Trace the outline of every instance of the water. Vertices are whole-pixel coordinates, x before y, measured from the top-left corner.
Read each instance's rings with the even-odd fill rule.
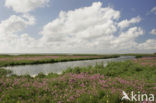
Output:
[[[56,63],[49,63],[45,64],[29,65],[15,66],[5,67],[4,69],[10,70],[14,73],[12,74],[20,75],[24,75],[29,74],[31,76],[35,76],[39,73],[41,73],[41,72],[45,74],[51,73],[54,72],[52,73],[57,73],[59,74],[63,72],[61,71],[63,71],[70,67],[72,68],[75,67],[79,67],[94,66],[97,64],[99,64],[103,63],[104,66],[106,66],[108,62],[113,61],[121,61],[133,59],[136,57],[133,56],[122,56],[118,58],[102,59],[89,60],[77,61],[62,62]]]

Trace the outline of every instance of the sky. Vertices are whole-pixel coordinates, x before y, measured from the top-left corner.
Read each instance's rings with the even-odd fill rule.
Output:
[[[119,53],[156,53],[156,0],[0,0],[0,53],[98,53],[102,54]]]

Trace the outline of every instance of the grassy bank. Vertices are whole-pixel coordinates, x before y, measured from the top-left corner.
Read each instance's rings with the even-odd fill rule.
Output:
[[[156,57],[156,53],[150,54],[137,54],[133,53],[135,54],[131,53],[129,54],[119,54],[122,56],[135,56],[136,58],[149,57]]]
[[[44,74],[40,73],[37,77],[33,78],[27,75],[25,76],[19,76],[13,75],[9,77],[5,76],[11,72],[1,69],[0,72],[0,102],[3,103],[134,103],[136,102],[125,101],[121,101],[122,94],[122,90],[128,93],[132,91],[136,92],[140,91],[142,93],[152,93],[156,95],[156,65],[143,65],[139,62],[133,61],[126,61],[122,62],[113,62],[109,63],[105,68],[103,65],[97,65],[94,67],[85,67],[81,68],[77,67],[73,69],[69,68],[61,75],[51,73],[46,76]],[[148,102],[143,102],[146,103]]]
[[[39,55],[35,54],[33,55],[20,55],[16,56],[4,55],[0,55],[0,67],[9,66],[19,65],[34,64],[50,63],[61,62],[71,61],[84,60],[100,59],[115,58],[119,57],[119,55]]]

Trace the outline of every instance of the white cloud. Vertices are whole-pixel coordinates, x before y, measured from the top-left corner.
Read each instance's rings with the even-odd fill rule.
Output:
[[[21,31],[29,25],[33,25],[35,22],[35,21],[34,17],[30,16],[27,15],[27,17],[23,16],[25,17],[15,16],[17,15],[13,15],[11,16],[10,17],[10,18],[1,22],[0,25],[0,36],[2,39],[2,35],[5,39],[7,36],[14,34],[13,33]]]
[[[116,39],[111,41],[113,48],[116,48],[120,50],[124,49],[128,49],[126,50],[134,48],[138,45],[136,45],[137,43],[135,41],[138,36],[139,38],[139,36],[144,34],[144,31],[139,27],[131,27],[133,28],[129,28],[128,31],[124,32],[121,32],[119,36],[120,37],[114,38]]]
[[[4,33],[5,34],[17,32],[23,30],[26,26],[31,25],[33,25],[35,22],[35,18],[34,17],[29,15],[25,15],[22,17],[14,15],[10,16],[10,18],[6,20],[2,21],[1,20],[0,27],[0,33]]]
[[[142,20],[141,19],[138,15],[138,17],[135,17],[129,20],[127,20],[127,19],[122,21],[118,23],[118,26],[122,29],[128,27],[132,24],[138,23]]]
[[[120,17],[120,12],[113,9],[109,7],[104,8],[100,7],[103,5],[99,2],[97,3],[93,3],[92,6],[83,8],[77,9],[73,11],[63,12],[60,13],[59,18],[56,19],[44,26],[44,27],[41,33],[42,33],[43,36],[42,40],[49,43],[54,44],[54,42],[59,44],[62,43],[73,44],[72,46],[78,47],[77,46],[79,45],[80,47],[80,43],[84,43],[89,46],[93,46],[95,41],[96,43],[100,42],[97,40],[103,37],[104,39],[108,37],[113,36],[113,33],[117,31],[117,29],[114,22],[115,21]],[[93,39],[94,41],[90,43],[89,41],[92,41]]]
[[[5,6],[9,8],[12,8],[15,12],[22,13],[26,13],[31,11],[39,7],[43,7],[50,1],[48,0],[5,0]]]
[[[156,16],[156,7],[154,7],[151,9],[151,13],[154,13]]]
[[[150,34],[155,35],[156,35],[156,29],[152,29],[150,33]]]
[[[77,50],[77,48],[82,51],[104,51],[110,51],[110,52],[120,49],[120,51],[126,48],[132,49],[130,48],[137,46],[137,44],[135,41],[136,38],[144,33],[142,29],[139,27],[133,27],[128,29],[128,31],[120,33],[118,32],[118,25],[122,28],[129,27],[131,23],[132,24],[140,22],[141,18],[140,17],[136,17],[129,20],[125,20],[128,22],[124,23],[126,21],[118,22],[120,23],[117,22],[120,16],[120,12],[109,7],[102,8],[102,5],[99,1],[98,3],[94,3],[92,6],[83,8],[77,9],[73,11],[63,12],[60,13],[59,18],[56,19],[44,26],[43,31],[41,32],[43,36],[42,41],[52,47],[53,45],[57,45],[64,50],[68,48],[73,50]],[[117,33],[119,33],[119,34],[118,38],[113,34]],[[85,43],[85,48],[84,46]]]
[[[156,50],[156,48],[154,48],[156,41],[155,39],[151,39],[144,41],[146,42],[140,43],[136,42],[136,39],[140,36],[144,34],[144,30],[140,27],[136,26],[131,26],[131,24],[139,23],[141,19],[140,17],[135,17],[129,20],[124,21],[119,21],[120,15],[120,11],[115,10],[110,7],[102,7],[102,3],[96,2],[91,5],[91,6],[65,12],[64,11],[60,12],[59,17],[45,25],[40,33],[42,34],[42,37],[38,39],[31,37],[27,33],[23,34],[18,34],[18,32],[30,25],[34,24],[35,20],[32,16],[28,15],[20,17],[21,16],[12,16],[8,19],[1,22],[0,27],[0,41],[0,52],[56,52],[63,53],[67,52],[72,53],[115,53],[140,52],[152,52]]]
[[[28,36],[28,34],[23,34],[19,35],[18,32],[22,31],[24,29],[29,25],[33,25],[35,23],[35,19],[34,17],[29,15],[25,15],[21,17],[19,16],[13,15],[8,18],[8,19],[1,21],[0,26],[0,52],[12,52],[14,51],[19,52],[17,51],[24,49],[22,50],[26,50],[29,46],[34,46],[29,44],[32,44],[35,40],[35,39]]]
[[[142,50],[151,50],[155,51],[156,49],[156,39],[150,39],[146,40],[144,43],[140,43],[138,46],[139,49]]]

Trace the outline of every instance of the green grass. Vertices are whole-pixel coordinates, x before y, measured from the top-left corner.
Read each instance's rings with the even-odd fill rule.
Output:
[[[156,80],[156,66],[143,66],[139,64],[135,63],[131,61],[124,61],[122,62],[111,62],[105,67],[104,68],[103,64],[99,65],[94,66],[96,67],[89,66],[91,67],[81,67],[83,68],[77,67],[73,69],[74,68],[69,68],[65,71],[63,72],[66,73],[76,73],[76,74],[84,72],[83,73],[95,74],[98,73],[106,75],[104,76],[115,77],[120,77],[125,78],[130,77],[134,79],[145,80],[149,82],[155,82]]]
[[[83,67],[69,68],[60,75],[53,73],[46,75],[42,74],[44,73],[40,73],[34,78],[30,77],[29,75],[19,76],[16,75],[6,76],[12,72],[1,69],[0,70],[0,102],[3,103],[134,103],[129,101],[121,101],[122,93],[121,95],[122,89],[128,93],[132,91],[138,92],[139,91],[143,93],[152,93],[156,95],[155,87],[156,79],[156,66],[144,66],[135,63],[131,61],[125,61],[123,62],[111,62],[105,67],[102,65],[96,65],[95,67],[91,66],[87,67]]]

